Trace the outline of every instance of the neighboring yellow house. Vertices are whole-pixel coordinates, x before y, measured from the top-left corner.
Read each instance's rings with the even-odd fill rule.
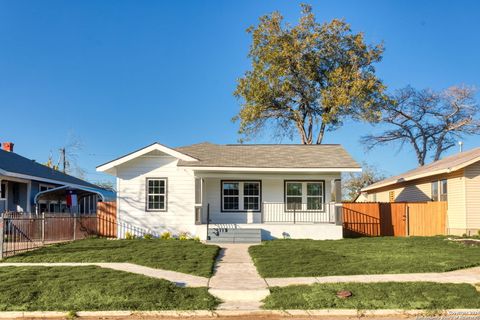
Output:
[[[480,230],[480,148],[476,148],[434,162],[393,177],[380,181],[362,189],[362,193],[356,201],[361,202],[411,202],[448,201],[447,230],[448,234],[477,234]]]

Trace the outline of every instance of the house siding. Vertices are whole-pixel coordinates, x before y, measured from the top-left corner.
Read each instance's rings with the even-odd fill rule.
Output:
[[[467,233],[476,233],[480,228],[480,162],[476,162],[478,163],[473,164],[465,169],[466,196],[468,200],[466,204],[466,214]]]
[[[143,156],[128,162],[117,167],[117,188],[118,192],[117,209],[119,220],[126,223],[160,233],[167,231],[177,234],[181,232],[195,233],[194,208],[194,177],[193,172],[187,169],[177,168],[177,158],[169,156]],[[146,178],[167,178],[167,211],[146,211]]]

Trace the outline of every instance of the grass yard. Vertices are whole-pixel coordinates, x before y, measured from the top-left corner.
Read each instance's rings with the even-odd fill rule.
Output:
[[[370,309],[417,309],[440,310],[458,308],[478,308],[480,304],[480,293],[472,286],[468,284],[444,284],[425,282],[397,283],[392,282],[388,283],[341,283],[293,286],[281,288],[277,287],[271,288],[272,294],[265,299],[265,309],[355,309],[359,310]],[[354,295],[346,299],[337,298],[335,293],[340,290],[350,290]]]
[[[158,239],[112,240],[96,238],[48,246],[5,259],[8,262],[128,262],[150,267],[170,270],[202,276],[208,277],[212,275],[214,262],[219,250],[218,246],[207,245],[191,240],[182,241],[178,240],[164,240]]]
[[[264,277],[289,277],[369,274],[383,274],[433,272],[441,272],[476,266],[480,265],[480,246],[473,246],[447,240],[443,237],[383,237],[379,238],[365,238],[317,241],[311,240],[277,240],[265,242],[257,246],[250,247],[249,251],[260,274]]]
[[[0,267],[0,311],[71,311],[94,310],[170,310],[213,309],[219,302],[207,292],[207,288],[179,288],[172,283],[164,280],[151,278],[139,275],[91,266],[85,267]]]

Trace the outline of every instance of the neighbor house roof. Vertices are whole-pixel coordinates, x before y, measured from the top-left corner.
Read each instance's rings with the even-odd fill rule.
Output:
[[[360,171],[361,167],[346,151],[341,145],[319,145],[253,144],[219,145],[205,142],[197,144],[175,148],[170,148],[158,143],[153,144],[96,167],[98,171],[110,172],[114,167],[138,157],[158,151],[178,158],[178,166],[192,168],[198,170],[258,170],[267,171],[271,170],[314,171]]]
[[[28,179],[48,182],[56,184],[61,184],[76,185],[98,189],[99,187],[83,180],[58,171],[12,152],[0,150],[0,174],[9,176]]]
[[[384,180],[375,183],[362,189],[362,191],[368,191],[384,187],[403,182],[410,181],[417,179],[451,172],[456,171],[474,163],[480,161],[480,147],[471,150],[462,152],[431,163],[406,172],[402,174],[388,178]]]

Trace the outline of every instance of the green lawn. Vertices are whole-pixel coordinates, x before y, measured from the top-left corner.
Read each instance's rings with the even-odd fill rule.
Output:
[[[0,267],[0,311],[62,311],[105,310],[170,310],[213,309],[219,302],[207,292],[207,288],[179,288],[172,283],[164,280],[151,278],[139,275],[91,266],[86,267]]]
[[[440,310],[458,308],[478,308],[480,304],[480,293],[472,286],[468,284],[444,284],[425,282],[399,283],[392,282],[388,283],[349,283],[317,284],[309,286],[292,286],[281,288],[277,287],[271,288],[272,294],[265,299],[264,308],[269,309],[352,309],[362,310],[369,309],[419,309]],[[354,295],[346,299],[337,298],[335,293],[340,290],[350,290]]]
[[[66,243],[53,245],[12,257],[5,260],[7,262],[129,262],[150,267],[159,268],[208,277],[212,276],[213,265],[219,250],[218,246],[207,245],[191,240],[182,241],[178,240],[164,240],[158,239],[112,240],[95,238]]]
[[[265,242],[257,246],[250,247],[249,251],[260,274],[264,277],[288,277],[368,274],[383,274],[425,272],[441,272],[480,265],[480,246],[471,246],[447,240],[443,237],[383,237],[381,238],[365,238],[317,241],[311,240],[277,240]]]

